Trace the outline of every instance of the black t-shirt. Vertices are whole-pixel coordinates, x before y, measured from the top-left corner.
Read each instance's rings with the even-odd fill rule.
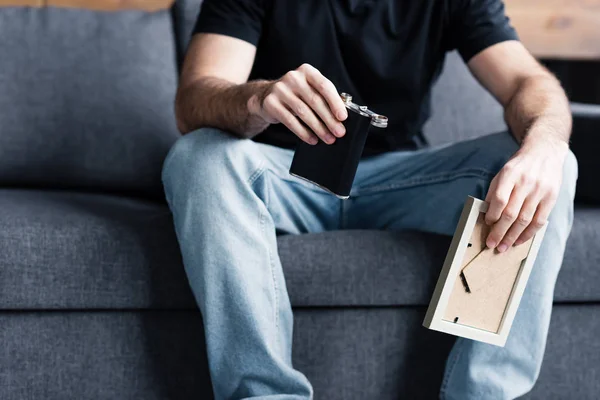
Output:
[[[430,115],[430,100],[431,86],[440,74],[446,52],[457,48],[465,62],[486,48],[505,40],[516,40],[517,36],[504,12],[502,0],[204,0],[194,33],[217,33],[241,39],[257,46],[257,52],[250,79],[277,79],[306,62],[311,64],[333,82],[339,92],[347,92],[353,96],[354,101],[388,117],[389,125],[387,129],[373,129],[367,140],[365,155],[395,150],[416,148],[425,144],[421,129]],[[256,137],[258,141],[292,149],[298,140],[284,125],[273,125]]]

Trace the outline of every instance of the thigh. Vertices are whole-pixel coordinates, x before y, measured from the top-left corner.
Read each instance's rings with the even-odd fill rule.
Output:
[[[267,187],[267,196],[265,203],[274,222],[278,234],[291,234],[312,233],[340,229],[341,200],[312,184],[291,175],[289,171],[294,151],[277,147],[253,142],[264,161],[265,169],[258,181],[263,180]]]
[[[419,230],[443,234],[453,234],[465,200],[469,195],[484,199],[492,179],[519,147],[508,131],[450,145],[413,152],[396,152],[365,160],[361,165],[357,174],[356,184],[349,203],[346,206],[345,221],[348,227],[402,230],[406,229]]]
[[[258,211],[270,215],[270,219],[276,230],[282,233],[304,233],[335,229],[339,221],[339,200],[323,192],[311,185],[291,176],[288,171],[293,155],[292,151],[254,142],[250,140],[237,138],[226,132],[210,128],[204,128],[185,135],[176,142],[166,159],[163,169],[163,181],[167,197],[172,207],[176,209],[192,207],[197,215],[207,223],[218,221],[223,214],[236,215],[240,218],[251,217],[258,205]]]

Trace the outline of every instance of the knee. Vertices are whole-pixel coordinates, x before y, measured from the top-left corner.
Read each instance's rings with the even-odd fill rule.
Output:
[[[561,187],[559,197],[563,197],[572,204],[575,196],[577,177],[578,179],[578,163],[576,157],[573,152],[569,150],[566,157],[563,168],[563,175]]]
[[[224,158],[224,152],[230,139],[226,133],[215,129],[207,128],[203,128],[187,134],[179,138],[171,148],[163,164],[163,179],[170,180],[176,176],[185,176],[189,170],[193,170],[200,174],[206,173],[209,166]]]
[[[563,165],[563,176],[560,190],[555,204],[549,217],[546,233],[540,249],[538,260],[543,260],[544,268],[534,268],[532,272],[532,278],[530,281],[531,291],[539,293],[547,297],[551,298],[555,280],[562,263],[562,258],[573,223],[574,215],[574,199],[578,170],[577,159],[570,150]]]
[[[573,218],[574,200],[576,189],[576,185],[578,174],[578,164],[575,155],[569,150],[563,166],[563,173],[561,185],[556,202],[555,206],[551,214],[550,223],[553,219],[557,219],[561,216],[567,217],[568,226],[570,226]],[[560,218],[561,222],[564,218]]]
[[[241,178],[247,168],[248,150],[252,142],[248,140],[236,138],[230,134],[213,128],[203,128],[185,135],[178,139],[169,152],[164,162],[162,172],[162,179],[167,198],[169,202],[172,197],[183,193],[214,192],[228,183],[233,178]]]

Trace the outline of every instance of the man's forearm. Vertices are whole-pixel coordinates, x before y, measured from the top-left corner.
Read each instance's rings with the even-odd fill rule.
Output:
[[[568,143],[572,126],[572,119],[568,100],[563,89],[557,79],[549,75],[537,75],[523,80],[518,89],[506,108],[505,113],[505,119],[517,139],[525,145],[548,139],[552,141]]]
[[[176,112],[178,128],[184,134],[203,127],[216,127],[233,133],[243,138],[250,138],[263,131],[267,126],[264,120],[250,114],[247,105],[249,99],[254,95],[262,96],[270,82],[266,81],[254,81],[239,85],[217,78],[208,77],[199,79],[179,90],[176,101]]]

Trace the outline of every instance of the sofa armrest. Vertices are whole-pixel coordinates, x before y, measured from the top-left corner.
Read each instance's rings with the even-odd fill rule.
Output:
[[[571,141],[571,147],[578,160],[579,168],[579,175],[576,198],[581,201],[589,202],[600,205],[600,182],[597,175],[600,174],[600,105],[592,105],[577,103],[572,103],[571,107],[573,114],[573,133]]]

